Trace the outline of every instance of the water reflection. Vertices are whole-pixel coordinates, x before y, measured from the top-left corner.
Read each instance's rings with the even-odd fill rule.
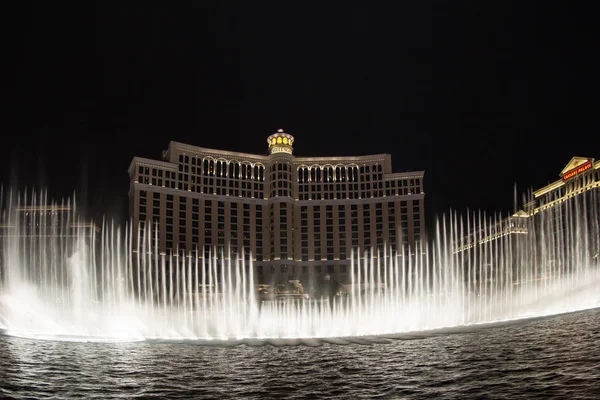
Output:
[[[473,398],[596,398],[600,393],[597,370],[600,364],[600,309],[583,312],[489,327],[470,328],[467,332],[420,334],[397,339],[369,340],[343,345],[322,342],[316,347],[307,346],[241,345],[232,347],[204,346],[193,342],[79,343],[29,340],[0,335],[0,371],[4,372],[0,385],[3,398],[66,398],[70,397],[103,398],[303,398]]]

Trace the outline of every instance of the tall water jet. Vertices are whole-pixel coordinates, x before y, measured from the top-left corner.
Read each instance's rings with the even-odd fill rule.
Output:
[[[524,211],[508,218],[472,213],[463,218],[453,213],[439,221],[433,240],[408,251],[402,249],[396,254],[387,246],[361,254],[353,253],[350,267],[351,285],[324,297],[286,296],[263,301],[257,294],[258,284],[252,262],[246,263],[243,250],[232,257],[212,251],[208,257],[197,257],[195,252],[160,253],[151,240],[157,233],[150,224],[144,225],[144,235],[132,235],[140,227],[128,225],[121,229],[110,222],[103,222],[101,229],[81,220],[70,201],[50,204],[45,193],[28,195],[11,195],[3,206],[2,281],[0,300],[0,325],[11,334],[33,336],[78,336],[129,340],[147,338],[237,339],[302,338],[389,334],[552,314],[600,306],[600,275],[598,263],[598,197],[576,198],[537,217]],[[143,238],[142,243],[133,243],[133,236]]]

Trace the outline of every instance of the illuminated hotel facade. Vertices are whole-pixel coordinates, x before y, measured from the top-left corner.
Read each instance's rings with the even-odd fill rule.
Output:
[[[268,156],[208,149],[171,141],[161,161],[134,157],[129,167],[130,185],[130,216],[133,224],[141,229],[134,233],[134,243],[147,248],[157,248],[160,254],[190,257],[207,258],[217,252],[219,258],[244,258],[248,266],[251,257],[258,282],[279,283],[289,280],[299,280],[304,284],[329,276],[339,282],[349,282],[351,254],[362,254],[366,251],[405,251],[407,255],[424,236],[424,206],[423,171],[392,173],[392,160],[389,154],[348,157],[297,157],[293,155],[294,137],[280,130],[268,138]],[[149,223],[154,231],[147,234]]]
[[[542,242],[546,249],[550,248],[555,249],[554,262],[565,262],[560,259],[566,257],[566,253],[561,250],[561,244],[570,239],[565,236],[576,234],[589,251],[590,261],[600,264],[600,239],[597,235],[600,218],[600,161],[586,157],[573,157],[560,173],[558,180],[531,193],[522,208],[509,218],[479,229],[464,237],[454,250],[454,254],[466,251],[476,251],[476,247],[492,243],[509,235],[511,236],[510,244],[514,247],[526,241],[533,241],[540,254]],[[581,217],[577,221],[578,227],[573,226],[573,213],[582,213]],[[544,237],[534,237],[536,232],[544,232]],[[512,252],[517,256],[517,252]]]

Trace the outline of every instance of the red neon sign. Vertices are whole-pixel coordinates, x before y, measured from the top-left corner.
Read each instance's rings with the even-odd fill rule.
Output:
[[[588,162],[567,172],[563,175],[563,180],[567,180],[592,168],[592,163],[593,162],[589,161]]]

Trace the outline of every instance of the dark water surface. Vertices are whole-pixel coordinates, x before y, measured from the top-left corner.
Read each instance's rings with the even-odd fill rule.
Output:
[[[414,335],[398,339],[365,340],[344,345],[321,342],[298,346],[246,345],[232,347],[202,346],[192,342],[178,343],[145,342],[129,343],[85,343],[35,340],[0,336],[0,398],[33,399],[94,398],[101,399],[122,398],[147,399],[156,398],[215,399],[248,398],[258,399],[273,398],[311,399],[316,398],[390,398],[394,399],[451,398],[459,399],[482,398],[512,399],[523,398],[600,399],[600,309],[450,334]]]

